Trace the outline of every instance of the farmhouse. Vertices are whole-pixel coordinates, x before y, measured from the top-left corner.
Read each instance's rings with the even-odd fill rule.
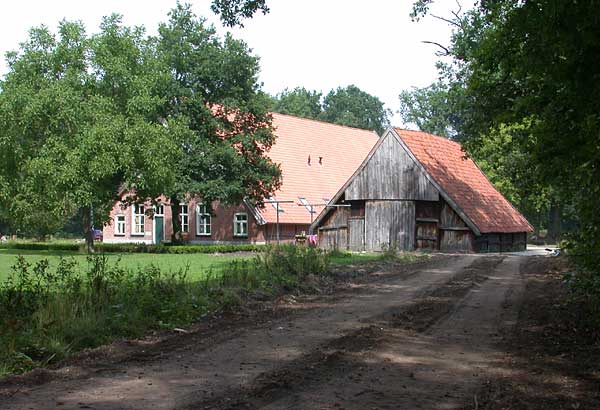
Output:
[[[273,113],[273,124],[277,138],[268,155],[275,163],[281,164],[282,176],[282,186],[261,210],[247,203],[226,207],[216,202],[208,206],[192,196],[187,203],[181,205],[180,215],[184,239],[192,243],[266,243],[276,241],[278,236],[283,241],[293,240],[296,235],[309,232],[310,225],[320,210],[324,207],[358,167],[378,140],[378,135],[374,132],[281,114]],[[111,223],[103,228],[103,241],[111,243],[124,243],[129,242],[155,244],[169,241],[172,233],[171,208],[165,200],[161,205],[152,207],[149,202],[125,207],[119,202],[115,204],[111,212]]]
[[[528,222],[492,185],[475,163],[464,154],[459,143],[426,133],[389,128],[352,176],[339,190],[332,199],[334,206],[323,208],[312,227],[318,234],[319,245],[324,248],[376,251],[388,246],[396,246],[401,250],[426,249],[446,251],[471,252],[522,250],[526,249],[526,234],[533,229]]]

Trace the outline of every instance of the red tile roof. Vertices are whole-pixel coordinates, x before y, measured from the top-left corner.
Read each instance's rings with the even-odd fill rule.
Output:
[[[465,158],[465,154],[458,143],[424,132],[396,129],[397,133],[430,175],[471,220],[482,233],[501,232],[506,233],[532,231],[532,227],[528,222],[493,186],[477,165],[469,158]]]
[[[300,197],[304,197],[310,203],[323,204],[325,199],[330,200],[357,169],[379,138],[375,132],[281,114],[273,113],[273,123],[277,137],[276,141],[268,155],[275,163],[280,163],[282,170],[282,185],[280,190],[275,193],[274,200],[293,200],[294,204],[280,204],[280,223],[311,224],[311,213],[304,207],[297,206]],[[262,216],[269,224],[276,221],[275,207],[267,202],[264,209],[260,210]],[[315,207],[314,219],[324,207]],[[308,161],[309,155],[311,160],[309,166]]]

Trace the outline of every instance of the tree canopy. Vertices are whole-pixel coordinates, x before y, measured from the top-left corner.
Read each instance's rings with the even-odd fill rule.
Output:
[[[54,231],[76,211],[82,210],[89,238],[92,218],[101,224],[106,221],[108,208],[112,207],[119,186],[134,187],[140,195],[153,196],[173,183],[174,173],[166,161],[178,150],[172,135],[178,135],[181,125],[167,119],[167,127],[157,121],[162,102],[157,90],[166,80],[157,68],[152,39],[145,38],[143,29],[123,27],[119,16],[114,15],[103,19],[98,35],[87,36],[81,23],[61,21],[57,37],[45,27],[31,29],[29,40],[21,45],[21,49],[8,55],[9,72],[0,85],[0,201],[13,220],[22,230],[41,235]]]
[[[267,14],[269,10],[265,0],[213,0],[212,3],[211,8],[215,13],[219,14],[224,25],[229,27],[238,26],[243,27],[243,20],[249,18],[253,17],[255,13],[260,12]]]
[[[181,157],[172,165],[176,172],[175,182],[166,193],[171,198],[175,241],[179,232],[179,203],[188,196],[198,194],[206,204],[217,199],[224,203],[239,203],[244,199],[258,203],[277,189],[280,183],[280,170],[265,154],[274,142],[269,111],[269,101],[260,91],[258,80],[259,59],[251,54],[246,44],[227,35],[224,40],[219,39],[213,27],[206,27],[204,19],[194,15],[189,6],[179,5],[170,14],[170,20],[159,27],[158,52],[172,76],[168,87],[165,91],[166,103],[164,107],[166,117],[186,121],[188,128]]]
[[[384,108],[384,104],[376,97],[369,94],[353,85],[344,88],[340,87],[335,90],[330,91],[325,97],[323,101],[323,113],[321,119],[343,125],[366,129],[375,130],[381,135],[385,129],[389,124],[389,111]]]
[[[596,1],[561,2],[552,0],[533,0],[524,2],[505,1],[477,2],[474,8],[449,20],[455,28],[450,45],[446,48],[451,68],[445,73],[447,86],[462,90],[459,109],[460,119],[457,131],[469,151],[486,153],[490,161],[495,155],[488,150],[498,146],[508,148],[514,155],[501,155],[495,161],[497,165],[512,158],[516,162],[505,168],[524,169],[532,183],[518,189],[520,196],[526,188],[533,192],[537,183],[543,185],[537,192],[549,192],[562,207],[572,209],[577,224],[569,236],[571,252],[585,271],[600,273],[600,216],[596,199],[600,193],[600,122],[600,90],[597,79],[600,69],[596,62],[600,49],[600,21]],[[415,3],[414,18],[424,16],[432,0],[422,0]],[[503,135],[503,141],[497,141],[498,135]]]
[[[307,90],[303,87],[297,87],[290,91],[286,89],[274,98],[272,110],[279,113],[293,115],[306,118],[318,119],[322,113],[322,104],[321,106],[322,95],[320,92]]]
[[[89,247],[93,244],[91,228],[107,222],[110,209],[125,190],[133,193],[131,200],[157,200],[162,193],[178,201],[188,194],[201,195],[204,200],[240,201],[244,198],[258,202],[278,187],[280,171],[264,154],[274,142],[267,101],[257,85],[258,60],[244,43],[229,36],[222,40],[184,5],[179,4],[170,14],[170,20],[159,27],[159,37],[146,36],[143,27],[125,27],[117,15],[104,18],[97,35],[88,36],[81,22],[60,22],[57,36],[45,27],[34,28],[19,51],[8,54],[9,71],[0,84],[0,219],[9,220],[24,233],[43,235],[54,232],[76,213],[80,213]]]
[[[272,110],[280,113],[321,120],[342,125],[377,131],[381,135],[389,125],[389,119],[390,111],[384,108],[383,102],[378,98],[363,91],[354,85],[331,90],[324,98],[320,92],[307,90],[303,87],[298,87],[292,90],[285,90],[274,98],[272,104]]]

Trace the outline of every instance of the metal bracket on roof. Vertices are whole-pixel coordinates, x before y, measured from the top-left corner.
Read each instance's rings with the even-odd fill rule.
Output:
[[[255,206],[251,204],[248,200],[244,199],[243,202],[250,211],[255,219],[258,225],[264,225],[267,223],[266,221],[262,215]]]
[[[280,242],[279,218],[279,214],[284,210],[280,209],[279,205],[283,203],[293,203],[296,201],[288,200],[280,200],[270,199],[264,202],[267,203],[275,204],[276,208],[276,213],[277,217],[276,222],[276,232],[277,244],[281,243]]]

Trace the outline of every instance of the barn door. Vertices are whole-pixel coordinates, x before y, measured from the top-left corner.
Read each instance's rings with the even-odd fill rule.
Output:
[[[436,201],[417,201],[416,206],[416,249],[427,249],[434,250],[439,249],[439,203]]]
[[[426,221],[417,219],[416,228],[416,249],[427,249],[434,250],[438,249],[438,225],[437,221]]]
[[[349,249],[352,251],[365,251],[365,231],[364,218],[357,218],[355,219],[349,219],[348,221]]]
[[[415,245],[414,242],[415,220],[415,206],[414,201],[367,201],[366,205],[365,222],[365,243],[367,251],[380,251],[387,246],[395,246],[400,250],[413,250]]]

